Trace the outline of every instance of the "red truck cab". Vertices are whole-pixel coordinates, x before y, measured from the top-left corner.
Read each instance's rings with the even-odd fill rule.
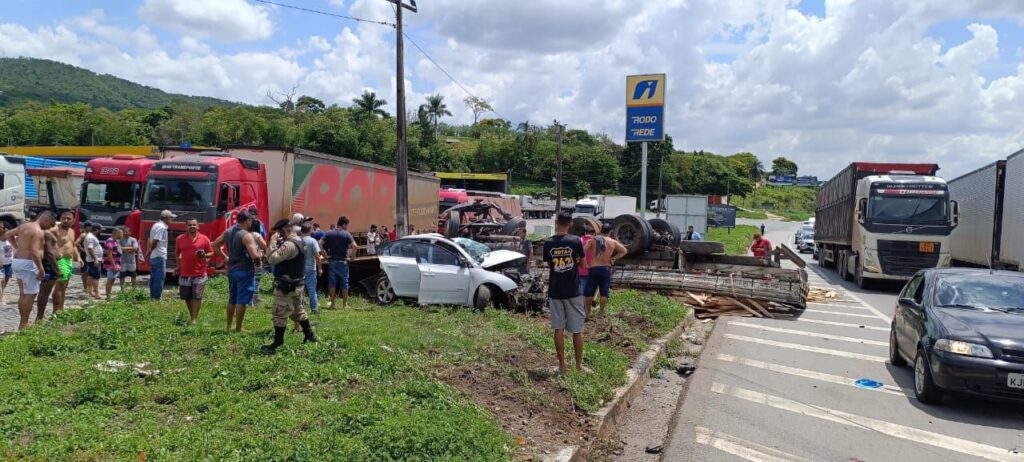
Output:
[[[114,226],[128,226],[130,236],[136,237],[142,243],[141,201],[147,176],[156,160],[134,155],[119,154],[108,158],[98,158],[88,161],[85,171],[80,197],[80,204],[76,218],[76,226],[86,221],[98,223],[103,227],[102,235],[110,235]],[[149,271],[148,260],[139,263],[139,271]]]
[[[143,247],[147,246],[149,231],[163,210],[170,210],[178,216],[169,224],[167,267],[169,272],[176,267],[175,241],[177,237],[186,232],[185,221],[194,217],[199,223],[199,231],[213,241],[235,222],[234,218],[239,211],[256,209],[258,218],[264,223],[268,221],[268,202],[265,166],[256,161],[231,157],[219,152],[204,152],[197,154],[156,161],[149,173],[142,201],[142,235],[147,239],[140,239]],[[212,266],[219,266],[220,260],[216,257],[210,261]]]

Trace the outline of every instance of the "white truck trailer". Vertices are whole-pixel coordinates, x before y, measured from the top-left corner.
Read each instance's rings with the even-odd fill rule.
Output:
[[[961,176],[949,182],[950,197],[960,204],[962,215],[959,226],[951,233],[951,253],[953,265],[1021,270],[1024,263],[1024,209],[1013,199],[1024,192],[1024,149],[1003,160],[998,161]]]
[[[628,196],[596,195],[589,195],[584,198],[577,201],[573,213],[573,217],[592,217],[604,220],[612,220],[621,215],[632,214],[636,214],[637,201],[636,197]]]

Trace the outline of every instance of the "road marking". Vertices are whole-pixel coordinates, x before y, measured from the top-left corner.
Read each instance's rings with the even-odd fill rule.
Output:
[[[733,321],[728,323],[731,325],[745,327],[762,330],[770,332],[782,333],[796,335],[848,342],[869,345],[888,347],[888,342],[862,339],[858,338],[804,331],[801,330],[787,329],[767,326],[737,321]]]
[[[866,310],[868,309],[862,306],[861,306],[859,302],[851,301],[844,303],[827,303],[807,302],[807,305],[812,305],[817,306],[839,308],[848,308]]]
[[[811,319],[801,317],[796,319],[797,322],[804,322],[818,324],[840,326],[844,327],[859,328],[888,332],[891,328],[887,327],[880,327],[838,322],[821,320]]]
[[[746,460],[754,462],[810,462],[806,459],[786,453],[781,451],[723,433],[697,426],[695,430],[697,443],[707,445]]]
[[[886,324],[891,324],[892,320],[890,317],[885,315],[875,308],[866,302],[854,293],[847,291],[847,295],[860,303],[879,318],[886,322]]]
[[[825,310],[813,309],[808,308],[803,311],[806,313],[814,313],[829,314],[846,316],[873,319],[877,319],[877,316],[873,315],[869,315],[849,313],[838,312]]]
[[[855,383],[856,379],[835,375],[786,366],[750,359],[736,357],[731,355],[723,354],[718,354],[717,359],[775,372],[836,384],[849,386],[864,390],[872,391],[876,391],[899,396],[906,396],[901,388],[891,385],[884,385],[880,388],[870,389],[856,387]]]
[[[1002,462],[1017,462],[1024,461],[1024,454],[1016,454],[1004,449],[928,431],[918,429],[832,409],[811,405],[788,399],[741,388],[734,387],[716,382],[712,384],[711,391],[718,394],[727,395],[770,407],[849,426],[868,430],[909,441],[928,445],[964,454]]]
[[[861,360],[885,363],[889,359],[885,357],[862,354],[838,350],[822,348],[798,344],[782,342],[745,336],[726,333],[724,336],[731,339],[772,346],[823,354]]]

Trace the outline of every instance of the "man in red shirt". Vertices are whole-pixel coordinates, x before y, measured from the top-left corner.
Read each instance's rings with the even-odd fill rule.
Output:
[[[763,258],[767,258],[772,248],[771,242],[766,239],[762,238],[761,234],[755,233],[753,236],[753,242],[750,248],[755,257]]]
[[[208,237],[198,232],[198,222],[194,217],[186,221],[187,233],[179,236],[176,240],[176,250],[178,266],[176,272],[179,277],[179,297],[184,300],[189,311],[192,325],[196,325],[207,279],[207,259],[213,255],[213,247]]]

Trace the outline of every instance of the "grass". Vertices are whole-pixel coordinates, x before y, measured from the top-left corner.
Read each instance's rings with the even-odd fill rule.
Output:
[[[554,186],[549,183],[542,184],[538,183],[529,183],[514,181],[510,190],[511,194],[535,196],[544,195],[554,195]]]
[[[750,211],[741,209],[737,211],[737,218],[750,219],[768,219],[768,215],[766,213],[757,211]]]
[[[356,298],[349,312],[326,312],[313,319],[321,342],[303,346],[300,334],[289,333],[277,356],[260,356],[259,346],[270,341],[270,296],[262,297],[263,306],[250,309],[245,322],[249,333],[224,333],[225,280],[221,277],[210,281],[199,325],[190,327],[180,300],[151,301],[140,291],[128,293],[92,308],[67,311],[46,324],[0,339],[0,427],[6,437],[0,444],[0,459],[133,460],[138,458],[198,460],[507,460],[514,457],[515,440],[503,430],[498,417],[438,377],[438,372],[455,364],[492,364],[503,345],[524,344],[553,355],[553,339],[542,318],[499,311],[474,312],[463,309],[425,309],[403,306],[380,308]],[[624,381],[631,359],[621,345],[604,344],[597,338],[587,342],[585,359],[593,374],[566,373],[554,379],[580,410],[591,411],[600,407]],[[685,308],[667,299],[634,292],[616,293],[608,319],[645,319],[642,323],[629,323],[623,337],[639,343],[666,333],[685,315]],[[130,370],[103,373],[94,366],[109,360],[149,364],[160,373],[143,379]],[[527,373],[510,366],[506,373],[525,388],[525,398],[543,402],[548,398],[536,392]]]
[[[733,204],[747,209],[767,210],[774,214],[782,216],[788,221],[803,221],[815,215],[816,195],[816,189],[791,186],[773,186],[765,185],[757,188],[750,194],[744,197],[737,197],[733,199]]]
[[[759,228],[749,225],[737,225],[734,229],[722,228],[709,228],[705,239],[711,241],[722,241],[725,245],[725,250],[727,255],[746,255],[751,244],[753,234],[759,232]]]

